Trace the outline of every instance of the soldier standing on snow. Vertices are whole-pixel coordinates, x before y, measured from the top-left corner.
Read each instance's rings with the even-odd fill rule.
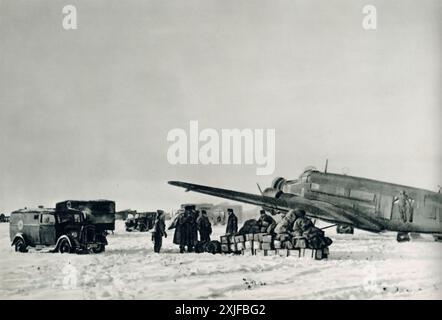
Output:
[[[185,206],[184,212],[180,213],[172,224],[169,229],[175,228],[173,243],[178,244],[180,248],[180,253],[184,253],[187,246],[187,252],[192,252],[196,243],[195,233],[196,229],[196,222],[194,218],[194,214],[195,206]]]
[[[211,224],[207,216],[206,210],[202,210],[200,215],[197,220],[197,227],[199,231],[200,235],[200,241],[203,242],[210,242],[210,236],[212,232]]]
[[[157,216],[154,223],[152,235],[152,241],[154,241],[154,252],[159,253],[161,249],[162,243],[162,239],[163,235],[166,239],[167,237],[165,221],[165,215],[163,210],[157,210]]]
[[[233,211],[234,210],[230,208],[226,211],[228,211],[228,219],[226,229],[226,234],[233,234],[237,233],[238,229],[238,220],[236,216]]]

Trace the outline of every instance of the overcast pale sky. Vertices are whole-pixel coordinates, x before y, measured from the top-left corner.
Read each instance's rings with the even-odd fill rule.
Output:
[[[9,212],[20,207],[39,205],[53,206],[57,201],[73,198],[86,199],[107,198],[117,201],[117,209],[129,208],[143,210],[177,208],[180,203],[200,200],[216,202],[220,200],[183,191],[168,185],[167,180],[181,180],[257,193],[255,182],[268,185],[274,176],[297,177],[308,164],[322,169],[328,157],[330,171],[340,173],[345,167],[349,174],[436,190],[441,183],[441,65],[442,13],[440,1],[318,1],[178,0],[158,1],[32,1],[0,0],[0,212]],[[198,120],[201,128],[276,128],[276,169],[273,176],[256,176],[256,166],[227,166],[169,165],[166,156],[170,143],[166,139],[168,131],[174,128],[188,129],[190,120]],[[62,7],[67,4],[75,5],[78,11],[78,29],[67,31],[62,28]],[[368,3],[377,7],[377,31],[362,29],[362,7]]]

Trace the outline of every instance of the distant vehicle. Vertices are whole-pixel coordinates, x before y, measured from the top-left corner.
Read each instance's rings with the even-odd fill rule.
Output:
[[[27,252],[27,247],[35,247],[36,249],[51,248],[53,252],[68,253],[83,253],[91,251],[94,253],[99,253],[104,251],[107,244],[107,231],[115,229],[115,202],[107,200],[79,201],[72,200],[56,203],[56,208],[45,208],[41,206],[35,209],[21,209],[11,213],[10,222],[10,238],[14,247],[16,252]]]
[[[125,223],[126,227],[126,231],[130,232],[133,231],[137,231],[144,232],[149,230],[153,228],[154,224],[157,214],[157,212],[139,212],[141,213],[129,214],[128,216]]]
[[[3,214],[0,214],[0,223],[4,223],[9,222],[9,217]]]
[[[398,232],[397,238],[398,242],[410,240],[408,233],[423,233],[432,234],[437,241],[442,240],[442,194],[427,190],[358,177],[324,172],[320,172],[313,168],[307,168],[298,179],[288,180],[281,177],[275,179],[270,187],[262,191],[258,185],[261,194],[253,194],[177,181],[169,181],[169,184],[184,188],[188,191],[192,191],[223,198],[260,206],[273,214],[284,212],[297,208],[304,209],[308,216],[338,225],[338,233],[353,233],[353,227],[372,232],[394,231]]]

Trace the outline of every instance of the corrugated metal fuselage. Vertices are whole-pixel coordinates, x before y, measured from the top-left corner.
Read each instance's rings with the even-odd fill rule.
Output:
[[[300,196],[308,201],[304,207],[311,215],[331,222],[344,223],[350,224],[357,228],[373,231],[381,231],[386,230],[402,232],[435,233],[442,233],[442,194],[422,189],[351,176],[312,171],[302,174],[299,180],[286,181],[277,187],[283,192],[279,200],[285,200],[288,207],[292,207],[291,202],[299,208]],[[400,198],[405,194],[406,201]],[[406,207],[401,205],[406,202]]]

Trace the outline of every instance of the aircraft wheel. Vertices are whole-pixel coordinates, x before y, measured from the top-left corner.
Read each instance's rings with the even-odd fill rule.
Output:
[[[408,233],[400,232],[398,232],[397,237],[397,241],[400,242],[405,242],[410,241],[410,237]]]

